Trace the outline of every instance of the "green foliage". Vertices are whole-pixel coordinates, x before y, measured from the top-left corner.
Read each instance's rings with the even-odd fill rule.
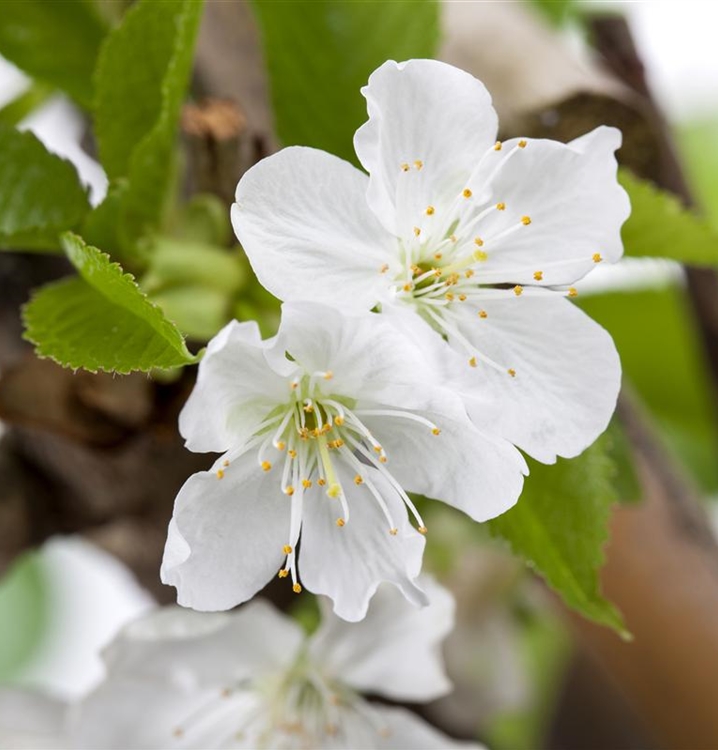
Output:
[[[31,133],[17,131],[0,123],[0,248],[22,248],[52,249],[59,247],[58,236],[62,231],[76,227],[90,208],[85,188],[81,184],[74,168],[71,163],[47,151],[43,144]]]
[[[531,4],[545,16],[549,21],[557,26],[562,26],[569,19],[576,14],[578,4],[576,0],[531,0]]]
[[[1,107],[0,108],[0,123],[9,126],[15,126],[28,116],[36,109],[45,103],[52,94],[54,90],[45,84],[34,82],[24,91],[14,99]]]
[[[603,546],[607,540],[607,525],[611,507],[617,500],[612,484],[614,467],[606,452],[605,439],[601,439],[578,458],[571,460],[560,459],[555,466],[546,466],[530,460],[531,475],[516,506],[488,523],[491,534],[507,541],[513,551],[537,571],[568,605],[595,622],[611,627],[623,635],[627,636],[620,614],[600,593],[598,572],[604,562]]]
[[[683,123],[677,128],[678,144],[684,158],[684,163],[691,179],[691,185],[697,192],[701,207],[706,210],[707,216],[714,229],[718,232],[718,140],[715,136],[718,131],[718,114],[700,120]]]
[[[113,229],[116,238],[110,248],[113,252],[131,256],[136,253],[135,240],[159,225],[174,181],[177,125],[192,66],[194,45],[203,6],[201,0],[141,0],[126,13],[121,24],[108,37],[101,51],[95,77],[96,94],[95,129],[101,160],[113,184],[123,189],[113,192],[112,222],[108,222],[100,209],[102,220],[93,219],[93,226],[106,236]]]
[[[0,54],[26,72],[32,77],[65,91],[82,106],[89,109],[93,101],[92,75],[99,50],[107,29],[92,0],[4,0],[0,8]]]
[[[35,295],[22,311],[26,327],[25,337],[36,345],[38,356],[49,357],[66,367],[127,373],[134,370],[148,371],[154,368],[169,368],[193,363],[197,359],[187,349],[180,333],[156,305],[150,302],[135,283],[132,276],[124,273],[119,265],[111,262],[107,255],[88,245],[77,235],[66,233],[61,237],[65,252],[81,276],[46,286]]]
[[[254,0],[254,7],[263,33],[265,54],[269,71],[277,134],[285,146],[299,144],[321,148],[349,160],[355,160],[352,145],[353,132],[366,120],[366,104],[359,92],[373,70],[388,59],[401,60],[433,56],[439,38],[439,8],[436,0],[407,0],[389,3],[373,0],[361,2],[344,2],[340,0]]]
[[[708,376],[694,322],[682,288],[667,288],[582,296],[579,300],[582,307],[611,333],[621,356],[624,375],[651,411],[665,438],[697,479],[706,492],[718,492],[718,464],[715,459],[718,443],[718,431],[712,417],[713,413]]]
[[[650,256],[667,258],[688,264],[702,266],[718,266],[718,234],[708,220],[685,208],[677,197],[659,189],[650,182],[637,178],[629,170],[621,169],[619,173],[620,182],[627,191],[631,200],[632,212],[622,231],[626,254],[634,256]]]

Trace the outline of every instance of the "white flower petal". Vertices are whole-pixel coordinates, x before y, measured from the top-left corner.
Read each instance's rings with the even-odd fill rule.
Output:
[[[239,182],[231,214],[233,227],[261,284],[281,300],[318,299],[357,309],[370,309],[377,299],[379,287],[385,285],[380,269],[390,255],[396,255],[396,242],[381,226],[366,204],[367,177],[349,163],[322,151],[303,147],[290,147],[264,159],[246,173]]]
[[[375,706],[374,711],[381,717],[383,724],[387,731],[380,733],[375,748],[385,750],[450,750],[462,748],[466,750],[487,750],[477,743],[455,740],[449,737],[413,713],[404,708],[384,706]]]
[[[197,383],[182,411],[179,420],[180,432],[185,439],[187,448],[195,452],[224,452],[231,446],[237,447],[247,438],[278,401],[286,399],[286,380],[281,371],[272,371],[264,355],[269,343],[262,341],[256,322],[242,324],[232,320],[211,341],[199,366]]]
[[[437,205],[461,194],[476,163],[495,140],[498,123],[490,96],[481,82],[462,70],[436,60],[411,60],[401,63],[387,61],[371,74],[368,85],[361,90],[367,100],[369,119],[355,134],[354,143],[359,160],[370,175],[367,198],[369,204],[387,229],[395,235],[406,237],[428,205]]]
[[[445,673],[441,651],[441,642],[452,629],[454,620],[454,600],[449,592],[429,577],[422,577],[419,582],[430,600],[429,606],[419,608],[408,602],[394,586],[381,585],[371,602],[366,618],[357,623],[348,623],[331,615],[323,599],[324,616],[320,628],[312,638],[310,652],[316,661],[324,664],[327,672],[361,692],[378,694],[393,699],[405,701],[430,701],[451,691],[451,685]]]
[[[0,750],[58,750],[71,747],[66,728],[67,704],[40,693],[25,689],[6,686],[0,686]]]
[[[523,485],[523,475],[528,473],[524,459],[510,442],[477,429],[464,414],[462,419],[451,410],[447,409],[441,412],[419,412],[441,430],[440,435],[434,435],[431,430],[404,419],[390,419],[386,417],[366,417],[365,424],[376,435],[388,457],[387,470],[397,479],[404,489],[441,500],[461,510],[479,523],[503,513],[515,504]]]
[[[218,688],[229,687],[244,679],[260,679],[262,675],[289,667],[304,639],[302,631],[292,619],[281,614],[265,601],[256,600],[230,613],[199,613],[176,606],[160,609],[126,626],[103,654],[110,680],[122,675],[141,680],[159,680],[185,689]]]
[[[203,611],[228,609],[250,598],[276,574],[284,558],[282,550],[289,531],[290,501],[281,493],[276,472],[265,472],[258,466],[256,452],[249,452],[228,466],[222,480],[213,472],[200,472],[189,478],[178,494],[175,504],[171,533],[184,539],[191,554],[183,560],[175,554],[177,542],[170,538],[161,571],[163,582],[177,587],[178,603]]]
[[[568,145],[549,140],[527,140],[524,148],[518,147],[519,139],[507,141],[499,152],[492,150],[486,154],[474,177],[477,191],[489,185],[493,203],[505,205],[505,209],[492,211],[481,221],[476,231],[482,237],[488,258],[478,271],[476,278],[479,283],[536,283],[535,272],[541,272],[541,282],[546,285],[563,285],[572,283],[586,274],[602,259],[613,262],[619,259],[623,251],[619,229],[630,213],[629,199],[616,178],[617,165],[614,153],[621,143],[621,132],[611,127],[600,127]],[[498,236],[506,230],[512,230],[503,237]]]
[[[480,351],[502,366],[501,372],[481,363],[475,368],[465,368],[457,385],[476,424],[482,425],[509,440],[540,461],[553,464],[557,455],[568,457],[577,456],[604,431],[614,410],[621,380],[620,360],[610,335],[569,301],[548,291],[541,295],[483,301],[482,306],[487,313],[486,319],[480,319],[468,309],[464,314],[461,331]],[[473,398],[473,392],[481,393],[483,401],[487,392],[501,406],[486,418],[482,404]],[[508,377],[502,368],[513,368],[516,377]]]
[[[339,480],[345,489],[351,517],[344,527],[339,528],[335,522],[342,512],[338,500],[328,498],[325,493],[311,491],[305,495],[304,518],[299,555],[299,572],[303,585],[313,593],[327,595],[334,601],[334,612],[341,618],[354,622],[364,618],[369,602],[381,582],[386,581],[398,587],[406,598],[415,605],[425,605],[428,599],[416,582],[421,566],[425,540],[409,523],[405,507],[396,492],[375,468],[367,466],[364,474],[367,480],[373,482],[387,505],[397,531],[396,535],[389,534],[390,526],[367,486],[355,487],[352,472],[337,463]]]

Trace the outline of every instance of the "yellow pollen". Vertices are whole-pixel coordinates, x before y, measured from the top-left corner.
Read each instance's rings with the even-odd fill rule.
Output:
[[[381,463],[387,463],[387,457],[383,455],[379,457],[380,464]]]
[[[287,569],[283,569],[278,572],[278,577],[280,578],[284,578],[288,576],[289,572]]]
[[[302,479],[302,484],[303,488],[307,489],[311,488],[312,484],[312,481],[308,479]]]
[[[385,263],[380,267],[379,272],[383,274],[387,272],[389,269],[389,265]]]
[[[324,433],[331,431],[332,428],[330,424],[326,423],[325,423],[322,428],[321,432]]]
[[[277,450],[282,451],[284,450],[286,446],[285,442],[281,441],[279,441],[275,446]]]
[[[219,469],[216,473],[218,479],[223,479],[225,472],[221,469]]]
[[[343,447],[344,443],[343,439],[339,438],[334,441],[335,448]]]
[[[401,163],[400,167],[403,172],[408,172],[410,168],[409,164],[405,163]]]
[[[534,272],[533,275],[534,280],[539,281],[543,280],[543,272],[539,270]]]
[[[450,292],[447,292],[445,295],[446,300],[449,301],[453,301],[454,299],[454,294]]]
[[[439,278],[442,274],[442,272],[440,268],[434,268],[432,272],[435,277]]]
[[[531,222],[531,218],[526,215],[521,217],[521,223],[525,226],[529,225],[533,222]]]
[[[298,583],[294,583],[292,587],[293,592],[297,594],[301,593],[302,589],[302,586]]]
[[[500,151],[502,148],[502,143],[501,141],[497,141],[494,146],[494,150],[496,151]]]
[[[471,357],[468,362],[469,362],[469,365],[474,368],[477,367],[477,361],[476,357]]]
[[[430,216],[434,214],[435,212],[435,208],[431,205],[426,208],[425,213]]]
[[[290,385],[290,386],[292,390],[296,390],[298,386],[298,382],[297,381],[293,381]]]
[[[375,452],[380,453],[383,451],[382,447],[378,445],[377,445],[373,448]]]
[[[417,170],[421,170],[423,167],[424,166],[422,161],[420,160],[415,160],[414,162],[414,166]]]
[[[572,287],[571,286],[568,290],[568,296],[572,298],[574,298],[578,296],[578,292],[576,288]]]
[[[467,279],[473,277],[473,276],[475,273],[473,269],[467,269],[464,274]]]
[[[422,271],[422,270],[418,265],[414,264],[410,265],[410,269],[414,275],[419,275]]]
[[[467,199],[471,197],[472,196],[472,192],[469,188],[465,188],[462,193],[463,197]]]
[[[488,316],[487,312],[485,310],[481,310],[478,312],[478,316],[483,319],[486,319]]]
[[[331,371],[326,371],[323,376],[324,379],[327,380],[331,380],[333,377],[333,372]]]
[[[433,429],[432,427],[432,434],[436,436],[440,435],[441,431],[438,427],[434,427]]]
[[[334,418],[334,422],[337,426],[341,426],[343,425],[345,420],[342,416],[339,415]]]
[[[428,531],[427,527],[423,526],[419,527],[418,527],[417,531],[422,534],[426,534]]]
[[[357,485],[359,485],[363,484],[363,479],[361,476],[357,474],[354,478],[354,483]]]
[[[292,553],[292,547],[289,545],[284,545],[283,548],[283,553],[286,555],[288,555]]]
[[[288,495],[288,496],[292,496],[294,494],[295,490],[293,486],[289,485],[285,488],[284,489],[284,493]]]
[[[459,295],[459,300],[463,302],[464,301],[466,301],[467,297],[465,293],[464,295],[463,293]]]
[[[507,371],[507,372],[512,378],[516,377],[516,372],[513,368],[509,368]]]
[[[418,237],[421,233],[421,229],[418,227],[414,227],[413,229],[414,235]]]
[[[226,467],[228,467],[230,465],[230,461],[225,459],[223,462],[223,466]]]
[[[500,202],[496,204],[496,209],[500,211],[504,211],[506,207],[506,205],[504,202]]]
[[[296,458],[297,454],[296,450],[292,449],[291,448],[288,452],[289,455],[292,459]]]
[[[446,282],[445,280],[445,285],[449,286],[457,284],[459,280],[459,275],[456,273],[452,273],[447,276]]]
[[[527,146],[527,141],[523,139],[518,142],[518,147],[523,149],[524,148]]]
[[[600,263],[603,259],[601,254],[600,253],[597,253],[593,254],[592,259],[594,263]]]
[[[261,468],[266,472],[267,472],[272,469],[272,464],[268,461],[263,461],[261,464]]]
[[[476,261],[480,262],[484,262],[488,259],[488,255],[485,251],[477,250],[473,252],[473,257]]]
[[[482,247],[484,245],[484,241],[479,237],[474,238],[474,242],[478,247]]]
[[[437,260],[440,260],[443,256],[444,255],[440,252],[438,252],[434,254],[434,258]]]
[[[337,518],[336,521],[336,525],[341,528],[342,527],[344,527],[346,522],[345,521],[343,518]]]
[[[327,495],[332,498],[335,498],[339,496],[341,492],[341,488],[338,483],[334,483],[329,487],[327,491]]]
[[[519,295],[520,297],[523,292],[523,287],[520,285],[516,285],[513,290],[515,295],[518,297]]]
[[[389,531],[389,532],[392,536],[396,536],[398,533],[398,529],[396,528],[391,528]]]
[[[316,483],[320,486],[325,486],[326,482],[327,481],[323,478],[319,478]]]

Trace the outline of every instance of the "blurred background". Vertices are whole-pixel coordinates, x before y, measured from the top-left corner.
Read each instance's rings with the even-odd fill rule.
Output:
[[[673,259],[629,257],[616,267],[600,267],[579,288],[583,307],[613,334],[624,364],[626,399],[610,434],[616,509],[605,514],[612,532],[603,575],[603,592],[621,611],[632,642],[566,608],[559,597],[500,542],[451,512],[427,506],[433,530],[426,563],[459,597],[459,623],[445,650],[456,692],[425,709],[425,716],[456,737],[478,737],[497,750],[718,747],[718,552],[713,535],[718,525],[718,290],[713,269],[687,271]],[[173,424],[191,382],[181,378],[154,382],[141,375],[121,387],[110,378],[60,376],[39,363],[20,340],[18,309],[31,288],[67,272],[62,259],[10,251],[0,255],[0,447],[0,683],[37,687],[67,700],[79,697],[102,677],[99,651],[122,625],[172,595],[156,578],[171,501],[184,476],[203,467],[201,458],[184,455]],[[486,83],[498,109],[503,135],[529,134],[568,140],[605,121],[624,130],[623,164],[694,207],[718,234],[718,55],[715,44],[718,6],[711,2],[556,2],[447,2],[440,4],[436,57],[468,70]],[[205,4],[188,103],[182,114],[177,194],[202,222],[211,223],[216,245],[231,246],[226,210],[242,170],[280,145],[291,142],[282,110],[293,82],[278,79],[287,58],[308,79],[332,64],[343,39],[342,12],[350,3],[217,2]],[[96,206],[105,197],[109,183],[98,158],[87,111],[57,86],[19,62],[11,20],[0,6],[0,121],[34,131],[48,149],[73,161]],[[206,341],[227,317],[256,318],[271,332],[277,306],[250,283],[247,263],[239,259],[230,301],[205,292],[210,315],[187,308],[186,290],[144,279],[147,290],[193,341]],[[311,19],[294,35],[317,33],[310,20],[330,6],[337,22],[292,48],[281,41],[281,17],[289,12]],[[331,111],[318,115],[308,102],[306,131],[324,133],[313,143],[351,158],[351,142],[333,143]],[[548,495],[581,476],[537,467],[535,485]],[[374,2],[366,34],[394,22],[396,3]],[[97,11],[107,29],[118,24],[128,3],[97,1]],[[336,80],[365,80],[375,63],[359,55],[354,69]],[[357,88],[340,93],[361,111],[364,105]],[[268,595],[282,606],[297,605],[270,587]],[[407,56],[398,26],[395,58]],[[716,244],[704,266],[718,267]],[[129,397],[135,412],[120,418]],[[656,255],[679,259],[684,256],[656,249]],[[119,500],[118,482],[132,497]]]

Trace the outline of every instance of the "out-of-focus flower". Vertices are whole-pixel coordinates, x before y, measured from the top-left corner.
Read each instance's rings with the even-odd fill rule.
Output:
[[[453,625],[453,598],[431,580],[422,582],[431,594],[432,605],[419,610],[411,605],[391,586],[382,586],[374,600],[366,620],[350,625],[333,616],[326,607],[321,627],[308,639],[296,623],[259,600],[231,613],[202,614],[169,606],[127,627],[106,651],[107,678],[77,708],[72,727],[73,746],[85,748],[325,748],[448,748],[460,746],[407,710],[366,701],[360,693],[367,692],[392,700],[426,701],[447,693],[451,688],[443,670],[439,644]]]
[[[420,572],[426,528],[406,490],[439,498],[481,521],[499,514],[512,505],[520,493],[526,462],[509,442],[483,433],[469,421],[460,398],[435,380],[419,349],[382,317],[366,313],[351,318],[321,304],[285,303],[278,336],[262,341],[256,324],[231,322],[210,343],[199,368],[197,384],[180,417],[180,429],[190,450],[223,452],[211,471],[194,474],[178,494],[162,567],[162,580],[177,587],[179,603],[201,610],[227,609],[252,597],[279,569],[279,577],[291,577],[295,592],[306,589],[333,598],[335,613],[348,620],[361,620],[380,581],[392,581],[415,605],[426,604],[426,597],[414,581]],[[413,528],[407,517],[407,508],[417,527]]]
[[[386,62],[372,74],[364,90],[370,118],[355,134],[355,152],[370,176],[328,153],[310,148],[290,147],[258,163],[239,182],[232,214],[234,228],[262,285],[282,300],[319,299],[340,309],[371,309],[377,306],[439,361],[475,420],[544,462],[578,454],[604,430],[614,408],[620,382],[620,364],[610,336],[565,298],[577,294],[572,286],[600,262],[618,260],[622,253],[620,228],[630,209],[626,194],[617,182],[614,152],[621,142],[620,131],[603,126],[568,144],[523,138],[496,142],[497,118],[485,87],[471,75],[435,60],[412,60],[404,63]]]

